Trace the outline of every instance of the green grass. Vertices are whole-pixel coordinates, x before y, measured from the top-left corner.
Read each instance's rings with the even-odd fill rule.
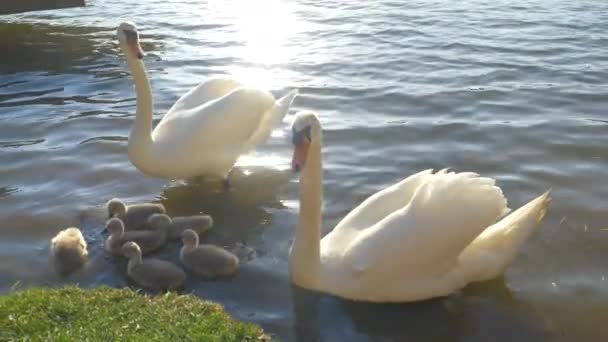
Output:
[[[60,289],[32,289],[14,292],[0,297],[0,341],[253,341],[268,340],[262,329],[254,325],[239,322],[230,318],[220,305],[204,301],[192,295],[165,294],[158,296],[148,296],[129,289],[115,289],[104,287],[88,290],[75,287],[68,287]]]

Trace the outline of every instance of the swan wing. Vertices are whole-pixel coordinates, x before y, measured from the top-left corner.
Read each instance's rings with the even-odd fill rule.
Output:
[[[546,214],[551,201],[550,192],[547,191],[486,229],[471,243],[467,247],[459,257],[459,262],[465,274],[469,274],[477,281],[483,281],[491,279],[503,273],[505,269],[515,258],[522,246],[539,228],[541,222]]]
[[[399,182],[381,190],[372,195],[351,211],[335,226],[334,231],[349,230],[359,230],[368,228],[396,210],[401,208],[408,204],[416,189],[432,174],[432,170],[428,169],[410,176]]]
[[[361,231],[344,251],[344,258],[355,273],[390,274],[397,272],[413,272],[419,276],[436,272],[443,272],[455,262],[459,254],[487,227],[496,222],[498,218],[508,212],[507,201],[493,179],[482,177],[474,173],[452,173],[443,172],[427,176],[417,189],[406,206],[389,214],[369,228]]]
[[[262,120],[259,121],[257,130],[252,135],[249,142],[248,142],[250,146],[256,146],[266,141],[269,137],[273,129],[278,126],[289,111],[289,109],[295,98],[298,94],[298,90],[291,90],[288,94],[277,100],[275,106],[270,110],[266,112]]]
[[[244,84],[233,79],[225,78],[212,78],[191,89],[177,100],[165,115],[163,120],[178,112],[196,108],[210,101],[221,97],[229,93],[235,89],[244,86]]]
[[[247,88],[238,88],[224,96],[206,103],[198,107],[173,113],[173,115],[158,124],[153,133],[158,155],[163,155],[165,158],[174,158],[175,162],[182,163],[181,158],[192,161],[198,157],[214,158],[205,161],[222,164],[229,163],[243,152],[259,124],[269,110],[273,108],[275,100],[271,93],[257,89]]]

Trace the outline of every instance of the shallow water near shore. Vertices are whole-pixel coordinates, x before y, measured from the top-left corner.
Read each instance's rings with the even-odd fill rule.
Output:
[[[172,215],[212,214],[216,227],[201,239],[229,247],[242,240],[259,253],[233,280],[205,282],[190,277],[184,290],[222,303],[236,318],[257,323],[286,341],[603,341],[608,340],[608,214],[607,208],[608,109],[608,2],[522,1],[402,2],[383,0],[370,3],[351,1],[143,1],[89,0],[87,8],[32,13],[0,17],[0,273],[0,293],[23,287],[77,283],[82,287],[127,285],[124,262],[111,259],[102,252],[105,201],[116,196],[129,202],[161,201]],[[458,171],[470,170],[496,179],[514,209],[550,188],[554,199],[540,230],[525,246],[503,278],[469,287],[447,298],[416,303],[387,305],[354,303],[292,287],[288,282],[287,257],[298,215],[297,178],[288,170],[291,154],[288,123],[296,110],[317,111],[324,126],[324,234],[367,196],[422,169],[450,167]],[[138,23],[154,95],[157,121],[184,92],[211,76],[232,75],[271,90],[277,97],[296,87],[301,91],[289,116],[267,143],[240,159],[232,176],[233,190],[225,193],[215,184],[162,180],[141,175],[130,163],[126,155],[127,136],[135,114],[135,94],[130,73],[116,43],[115,30],[120,21],[129,19]],[[50,237],[71,224],[82,228],[90,247],[91,259],[87,267],[66,280],[55,277],[48,259]],[[177,261],[178,243],[161,251],[159,257]]]

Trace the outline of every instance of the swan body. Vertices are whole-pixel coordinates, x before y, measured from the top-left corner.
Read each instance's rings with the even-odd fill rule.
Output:
[[[176,216],[172,218],[165,214],[154,214],[148,218],[148,227],[153,230],[158,229],[162,229],[166,232],[167,240],[179,240],[182,236],[183,232],[189,229],[194,231],[199,235],[209,231],[213,226],[213,218],[209,215]]]
[[[232,253],[220,247],[212,245],[206,244],[199,245],[198,235],[192,230],[185,230],[182,235],[183,246],[180,252],[180,260],[185,267],[201,277],[209,279],[220,277],[229,276],[237,272],[239,265],[239,259]]]
[[[170,262],[164,260],[152,258],[142,259],[142,253],[136,242],[128,241],[122,247],[124,256],[128,258],[127,272],[128,276],[141,286],[158,291],[173,290],[180,288],[183,284],[186,278],[185,272],[179,267]]]
[[[550,199],[548,191],[510,214],[506,199],[494,180],[471,172],[456,172],[426,170],[415,174],[372,195],[345,216],[330,233],[320,240],[322,192],[321,125],[314,113],[298,113],[294,120],[293,129],[295,150],[293,163],[294,169],[301,169],[300,184],[300,215],[289,259],[291,281],[299,286],[328,293],[349,299],[374,302],[401,302],[414,301],[449,295],[470,283],[488,280],[499,276],[514,259],[520,247],[537,229],[546,212]]]
[[[162,214],[166,213],[165,207],[160,203],[143,203],[127,205],[121,200],[117,198],[113,198],[106,203],[106,206],[109,218],[116,217],[122,220],[126,230],[136,230],[145,229],[149,217],[154,214]]]
[[[126,242],[131,241],[136,242],[140,248],[142,254],[147,254],[151,252],[156,251],[163,247],[166,243],[166,232],[163,227],[158,227],[153,230],[124,231],[124,224],[120,219],[115,217],[107,221],[106,228],[109,232],[109,235],[104,243],[104,247],[107,252],[114,255],[123,255],[122,247]]]
[[[88,255],[87,244],[80,230],[74,227],[71,227],[59,232],[51,241],[51,251],[54,261],[55,268],[58,273],[65,275],[81,267],[87,261]]]
[[[137,97],[137,110],[135,122],[129,134],[128,151],[129,159],[136,168],[147,175],[172,179],[183,179],[198,176],[208,176],[226,179],[230,170],[240,155],[267,140],[273,128],[281,122],[298,92],[294,90],[277,100],[270,92],[246,86],[238,81],[223,78],[213,79],[199,85],[185,94],[175,103],[152,132],[153,103],[150,86],[142,60],[143,52],[140,47],[137,29],[133,23],[125,22],[118,27],[118,36],[121,48],[126,56],[135,82]]]

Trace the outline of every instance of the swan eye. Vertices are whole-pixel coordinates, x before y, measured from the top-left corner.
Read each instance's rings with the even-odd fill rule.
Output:
[[[293,145],[297,146],[297,145],[301,144],[304,138],[307,138],[310,143],[311,139],[311,128],[310,126],[306,126],[305,128],[300,131],[298,131],[294,128],[293,127],[292,141]]]

